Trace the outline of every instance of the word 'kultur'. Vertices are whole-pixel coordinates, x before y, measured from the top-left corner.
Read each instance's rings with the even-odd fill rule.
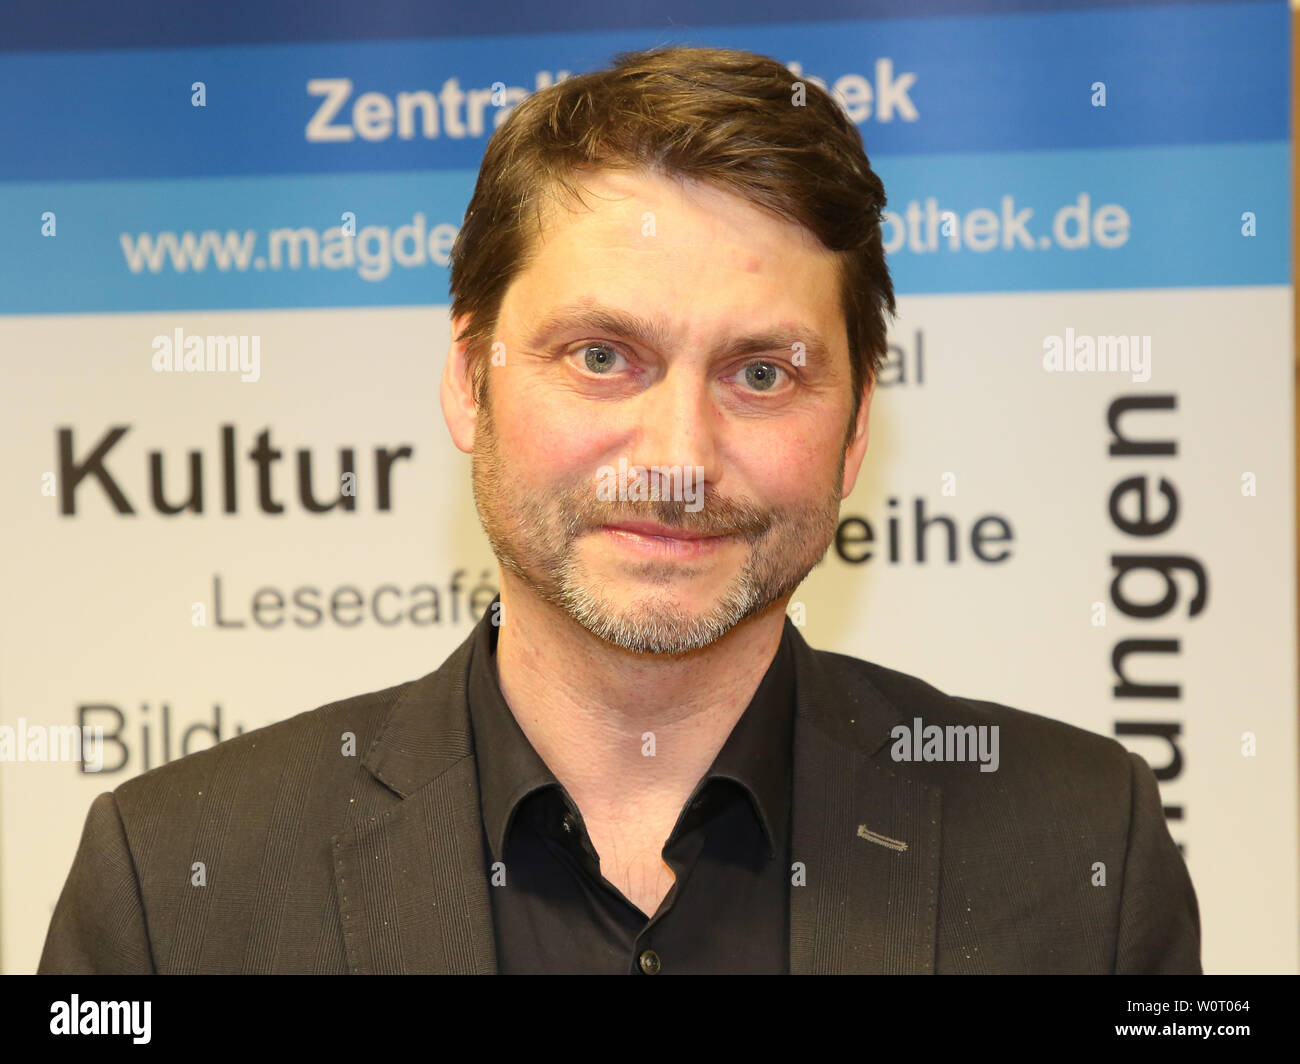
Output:
[[[149,498],[158,514],[207,513],[207,498],[204,490],[205,472],[215,464],[215,478],[221,485],[222,513],[239,513],[239,488],[237,472],[240,465],[234,425],[221,425],[218,456],[195,450],[188,451],[188,464],[179,456],[173,456],[173,465],[188,466],[188,484],[183,494],[167,494],[166,455],[161,449],[148,450],[143,457]],[[83,485],[96,484],[117,514],[132,515],[136,510],[108,463],[110,453],[130,431],[130,425],[111,427],[82,457],[75,457],[74,429],[64,426],[57,430],[57,488],[62,516],[77,514],[77,494]],[[296,474],[296,495],[305,512],[320,514],[335,510],[356,512],[358,480],[354,447],[343,447],[338,450],[338,472],[322,473],[319,481],[330,484],[337,494],[330,502],[320,502],[313,488],[313,449],[297,449]],[[276,491],[273,475],[285,453],[273,445],[270,427],[255,436],[256,445],[244,454],[253,474],[257,509],[266,514],[282,514],[286,512],[285,496]],[[413,457],[413,445],[403,444],[395,447],[375,446],[372,483],[375,511],[383,512],[392,510],[392,470],[396,461]],[[174,472],[171,490],[176,491]]]

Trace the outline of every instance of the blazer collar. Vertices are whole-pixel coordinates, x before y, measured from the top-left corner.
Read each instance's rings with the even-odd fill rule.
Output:
[[[893,727],[910,718],[871,683],[860,660],[811,649],[788,617],[785,632],[794,650],[796,700],[790,905],[790,973],[928,973],[934,970],[940,847],[941,789],[900,775],[883,753]],[[402,800],[385,813],[356,823],[333,839],[336,883],[350,971],[492,973],[496,971],[487,861],[470,729],[467,690],[470,654],[477,627],[437,670],[405,687],[361,764]],[[490,624],[491,608],[478,625]]]

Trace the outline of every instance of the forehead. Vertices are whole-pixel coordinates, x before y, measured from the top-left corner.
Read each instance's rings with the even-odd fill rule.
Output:
[[[802,325],[823,338],[829,348],[847,347],[839,291],[838,259],[810,231],[711,184],[642,171],[593,171],[577,178],[582,202],[575,203],[557,193],[545,198],[528,263],[506,291],[501,318],[525,323],[554,309],[598,298],[602,304],[672,321],[689,334],[757,325]]]
[[[582,234],[586,236],[626,234],[644,240],[664,240],[672,246],[710,246],[720,241],[727,249],[741,242],[769,250],[829,256],[814,235],[800,225],[779,216],[718,185],[651,169],[585,171],[571,176],[570,181],[579,192],[579,202],[555,190],[542,198],[542,244],[559,242]]]

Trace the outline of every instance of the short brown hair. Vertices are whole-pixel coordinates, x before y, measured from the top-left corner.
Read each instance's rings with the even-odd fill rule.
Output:
[[[538,92],[519,103],[489,141],[469,207],[450,254],[451,316],[469,315],[469,324],[456,341],[466,340],[477,404],[486,403],[488,350],[505,293],[534,250],[524,223],[527,210],[540,228],[542,200],[559,189],[580,200],[570,177],[591,170],[643,169],[704,182],[805,227],[837,256],[852,375],[853,403],[845,446],[852,436],[864,385],[877,377],[887,349],[885,310],[895,314],[893,287],[882,247],[881,212],[886,202],[883,184],[871,168],[859,132],[833,97],[812,82],[803,83],[774,59],[743,51],[674,47],[618,54],[611,69],[572,77]],[[803,105],[795,106],[797,85],[803,85]]]

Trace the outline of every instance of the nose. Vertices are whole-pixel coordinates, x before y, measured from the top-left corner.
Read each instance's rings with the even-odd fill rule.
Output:
[[[689,470],[699,491],[706,485],[715,485],[722,475],[718,464],[718,434],[721,430],[720,417],[710,392],[709,383],[700,371],[674,367],[638,397],[633,415],[637,422],[634,440],[627,462],[647,469],[654,466],[671,468],[675,472]]]

